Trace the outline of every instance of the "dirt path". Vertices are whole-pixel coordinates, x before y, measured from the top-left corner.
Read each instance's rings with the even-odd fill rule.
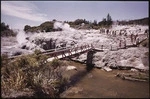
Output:
[[[61,94],[61,98],[149,98],[149,82],[139,82],[123,80],[115,76],[118,72],[122,72],[124,71],[114,70],[110,72],[106,72],[102,70],[95,68],[88,72],[86,70],[86,66],[82,64],[71,62],[69,64],[77,67],[77,72],[76,70],[72,70],[65,73],[64,75],[68,76],[69,77],[73,75],[72,84],[68,89]]]

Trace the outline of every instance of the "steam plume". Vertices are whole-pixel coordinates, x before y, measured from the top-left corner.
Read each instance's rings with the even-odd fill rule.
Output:
[[[54,28],[56,29],[60,28],[65,31],[72,31],[72,32],[76,30],[72,28],[71,28],[69,24],[60,22],[59,23],[58,21],[54,23]]]
[[[19,30],[17,36],[17,40],[20,45],[28,40],[25,39],[27,36],[23,30]]]

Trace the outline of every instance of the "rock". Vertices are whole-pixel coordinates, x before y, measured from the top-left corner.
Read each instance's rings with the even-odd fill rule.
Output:
[[[76,70],[78,69],[74,66],[67,66],[66,70],[68,71],[71,70]]]
[[[131,71],[136,71],[137,72],[139,70],[132,68]]]
[[[103,67],[104,70],[110,72],[108,71],[112,71],[113,70],[108,67]]]
[[[145,69],[145,65],[144,67],[143,63],[141,63],[137,65],[136,68],[141,69]]]
[[[20,48],[22,49],[26,49],[26,45],[24,45]]]
[[[139,73],[141,72],[137,73],[139,72],[130,72],[126,73],[117,73],[116,77],[119,77],[123,79],[124,80],[138,81],[149,81],[149,75],[144,73]],[[132,70],[134,70],[133,68]]]
[[[125,80],[137,81],[146,82],[148,80],[138,79],[130,77],[124,77]]]
[[[72,58],[72,60],[73,60],[85,63],[85,62],[87,58],[87,53],[83,54],[82,54],[78,57]]]
[[[93,62],[95,65],[95,67],[104,67],[106,66],[111,68],[112,69],[118,69],[116,68],[124,69],[128,69],[135,68],[145,70],[149,70],[149,68],[146,64],[145,66],[142,59],[145,57],[144,53],[145,55],[145,51],[146,53],[148,49],[146,48],[139,48],[137,47],[135,48],[121,49],[117,51],[102,52],[98,52],[94,55]],[[144,61],[146,61],[146,58],[147,60],[148,62],[148,58],[147,58],[146,57]]]
[[[13,53],[12,56],[22,55],[21,54],[23,53],[21,51],[17,51]]]

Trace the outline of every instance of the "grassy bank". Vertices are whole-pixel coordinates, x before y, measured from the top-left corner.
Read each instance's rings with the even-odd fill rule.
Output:
[[[14,60],[9,60],[7,56],[8,55],[2,55],[1,58],[1,90],[2,98],[20,98],[25,97],[34,98],[39,97],[37,98],[44,97],[51,98],[55,98],[59,97],[59,93],[62,88],[62,87],[66,82],[67,81],[66,79],[62,77],[62,71],[63,71],[60,67],[64,66],[65,64],[64,62],[56,59],[50,62],[47,62],[47,56],[40,54],[39,55],[40,51],[37,50],[33,53],[35,54],[26,55],[19,57]]]

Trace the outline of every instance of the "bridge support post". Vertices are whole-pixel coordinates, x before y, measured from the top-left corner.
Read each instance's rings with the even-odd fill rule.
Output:
[[[88,51],[87,56],[86,67],[87,65],[87,71],[90,71],[93,67],[94,66],[92,62],[93,58],[94,51],[92,50],[90,51]]]

